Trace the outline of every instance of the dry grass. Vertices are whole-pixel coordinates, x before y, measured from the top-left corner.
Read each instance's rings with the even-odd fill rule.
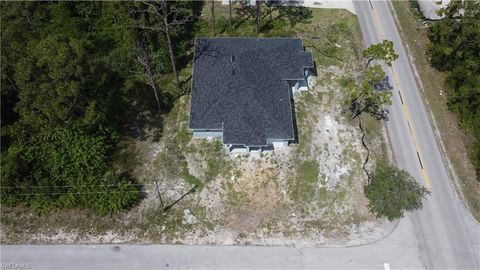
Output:
[[[457,116],[448,110],[447,104],[447,100],[444,81],[445,75],[434,68],[430,65],[425,54],[428,42],[427,30],[423,25],[417,15],[416,10],[413,10],[408,1],[392,1],[394,9],[400,24],[401,35],[407,43],[408,49],[419,76],[423,97],[432,115],[438,131],[444,152],[449,160],[454,173],[454,176],[459,184],[461,191],[468,207],[475,218],[480,222],[480,183],[476,181],[475,171],[472,163],[468,156],[469,148],[474,143],[474,138],[470,134],[466,134],[459,126],[459,122]],[[443,91],[443,96],[439,93]]]

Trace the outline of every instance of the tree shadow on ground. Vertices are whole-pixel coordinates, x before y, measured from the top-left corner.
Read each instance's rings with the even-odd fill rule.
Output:
[[[173,107],[174,103],[174,96],[167,92],[159,93],[159,95],[161,106],[161,112],[158,111],[154,94],[150,87],[140,82],[135,82],[124,98],[129,102],[125,104],[124,113],[124,118],[122,130],[124,136],[145,140],[149,137],[153,137],[153,141],[158,141],[162,135],[163,131],[163,115],[169,113]]]
[[[393,90],[393,86],[390,83],[389,78],[390,77],[386,76],[375,86],[375,90],[380,92],[387,91],[391,92]],[[389,119],[389,112],[388,108],[383,107],[371,112],[372,116],[378,120],[388,121]],[[400,98],[402,98],[401,95]]]
[[[370,104],[370,106],[365,109],[365,112],[369,114],[377,120],[382,121],[388,121],[389,119],[389,109],[384,106],[383,105],[379,107],[378,105],[374,104]],[[375,91],[380,92],[392,91],[394,87],[390,84],[389,77],[385,76],[379,83],[373,86],[375,90]],[[403,100],[400,94],[400,98],[403,102]]]

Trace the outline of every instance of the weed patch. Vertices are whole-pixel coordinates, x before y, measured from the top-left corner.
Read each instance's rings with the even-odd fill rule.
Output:
[[[290,196],[294,201],[299,202],[303,202],[310,201],[314,199],[317,188],[317,181],[319,173],[319,168],[317,162],[314,160],[309,160],[296,164],[296,177],[290,183],[289,189],[290,191]]]

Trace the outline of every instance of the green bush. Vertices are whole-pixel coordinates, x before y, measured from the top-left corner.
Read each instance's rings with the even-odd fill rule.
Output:
[[[110,168],[108,157],[109,149],[106,136],[98,135],[89,135],[78,129],[53,128],[44,130],[23,141],[19,141],[10,147],[2,159],[1,202],[7,205],[14,205],[18,203],[25,203],[35,208],[48,210],[54,207],[86,207],[94,209],[101,213],[119,210],[131,206],[140,200],[140,190],[129,180],[114,173]]]
[[[389,166],[379,165],[375,170],[370,184],[364,187],[364,191],[365,195],[370,201],[369,205],[370,211],[378,216],[387,217],[390,221],[398,218],[403,217],[404,211],[410,211],[422,208],[422,200],[424,196],[430,193],[428,190],[418,184],[414,178],[405,171]]]

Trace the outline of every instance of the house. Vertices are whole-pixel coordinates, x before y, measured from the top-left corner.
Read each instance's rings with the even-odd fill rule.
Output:
[[[256,4],[256,0],[230,0],[230,3],[233,4],[237,2],[237,3],[240,2],[253,6]],[[222,0],[222,5],[227,5],[229,4],[229,0]]]
[[[227,152],[260,152],[266,149],[275,149],[287,146],[295,137],[293,102],[294,92],[308,90],[308,77],[314,74],[314,65],[311,53],[304,51],[301,38],[196,38],[195,45],[189,127],[195,137],[218,137],[222,139]]]
[[[417,1],[418,6],[424,18],[428,20],[438,20],[442,19],[443,16],[438,15],[437,13],[439,9],[447,7],[450,1],[451,0],[439,0],[441,1],[435,0],[423,0],[421,1]]]

